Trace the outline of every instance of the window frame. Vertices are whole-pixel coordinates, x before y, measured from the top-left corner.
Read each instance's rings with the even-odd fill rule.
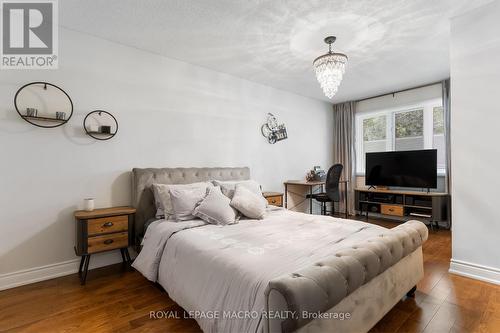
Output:
[[[442,106],[442,98],[434,98],[417,103],[394,107],[356,113],[355,120],[356,176],[365,176],[364,163],[364,159],[362,155],[364,152],[363,146],[364,142],[363,131],[363,120],[369,118],[386,115],[386,151],[394,151],[396,138],[395,118],[397,113],[407,112],[419,110],[423,110],[423,129],[424,149],[433,149],[434,145],[434,124],[433,111],[435,107]],[[446,165],[443,169],[438,167],[437,176],[446,176]]]

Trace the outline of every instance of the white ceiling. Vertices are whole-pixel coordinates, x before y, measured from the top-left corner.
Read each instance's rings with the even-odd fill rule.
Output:
[[[315,78],[312,68],[312,60],[328,50],[322,39],[328,35],[338,36],[333,49],[349,55],[349,64],[339,91],[332,101],[337,102],[365,97],[440,80],[449,76],[449,18],[492,1],[485,0],[244,0],[65,0],[59,2],[60,20],[62,26],[124,44],[306,96],[326,100]]]

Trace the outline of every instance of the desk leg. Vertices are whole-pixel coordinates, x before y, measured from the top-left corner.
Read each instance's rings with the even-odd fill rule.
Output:
[[[312,214],[312,198],[313,190],[313,186],[309,186],[309,195],[310,193],[309,202],[310,214]]]
[[[287,184],[285,184],[285,198],[284,206],[287,210],[288,205],[287,207],[288,199],[288,192],[287,188],[288,188]]]
[[[347,182],[344,183],[345,197],[345,218],[348,219],[348,189]]]

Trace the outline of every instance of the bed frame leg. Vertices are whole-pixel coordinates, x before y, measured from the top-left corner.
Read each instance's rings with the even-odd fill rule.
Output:
[[[407,292],[406,296],[409,297],[414,297],[415,295],[416,289],[417,291],[417,286],[415,286]]]

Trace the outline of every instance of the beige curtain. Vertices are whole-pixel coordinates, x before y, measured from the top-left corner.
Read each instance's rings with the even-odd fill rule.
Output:
[[[341,180],[348,180],[348,186],[347,193],[345,193],[343,184],[340,184],[341,201],[339,204],[339,212],[345,212],[345,196],[347,196],[348,202],[347,210],[352,216],[355,212],[354,207],[355,167],[355,102],[347,102],[333,105],[334,135],[333,153],[334,163],[340,163],[344,166]]]

